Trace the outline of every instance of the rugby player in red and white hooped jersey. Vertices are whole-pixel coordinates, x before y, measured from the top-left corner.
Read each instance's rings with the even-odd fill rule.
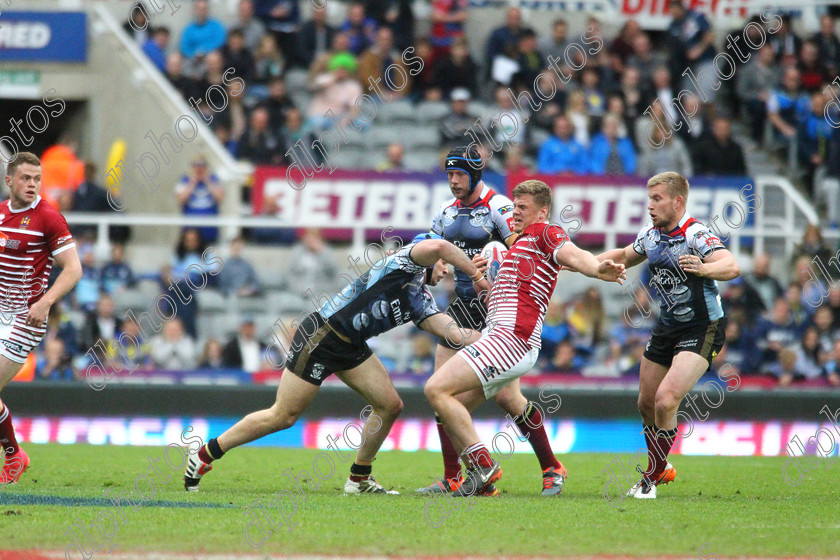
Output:
[[[519,236],[508,252],[500,268],[489,298],[486,330],[477,342],[461,350],[434,373],[425,386],[426,397],[444,424],[447,432],[469,468],[463,484],[453,495],[475,495],[501,477],[502,472],[499,464],[480,441],[469,413],[479,403],[494,396],[503,388],[523,375],[534,366],[538,356],[543,321],[561,266],[594,278],[621,283],[626,278],[624,266],[608,260],[599,263],[594,255],[575,246],[561,227],[547,222],[551,206],[551,190],[541,181],[527,180],[514,187],[513,229]]]
[[[22,152],[7,166],[5,182],[10,191],[10,199],[0,204],[0,392],[18,372],[30,353],[40,342],[46,331],[46,322],[51,306],[72,289],[81,277],[82,269],[73,240],[64,217],[40,198],[41,180],[41,164],[37,156],[28,152]],[[0,484],[16,483],[29,465],[29,458],[17,443],[9,409],[0,400],[0,443],[5,460],[0,475]],[[46,289],[53,261],[63,269],[50,289]]]

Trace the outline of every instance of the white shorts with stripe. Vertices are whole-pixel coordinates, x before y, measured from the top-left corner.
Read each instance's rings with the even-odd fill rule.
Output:
[[[40,343],[46,332],[46,322],[40,327],[34,327],[26,325],[26,320],[28,313],[28,308],[24,313],[16,314],[8,314],[0,311],[0,355],[4,356],[14,362],[23,364],[29,355]]]
[[[496,331],[489,333],[485,330],[482,337],[476,342],[462,349],[458,353],[472,368],[481,382],[485,397],[489,399],[496,395],[503,387],[522,376],[535,366],[539,353],[539,349],[531,347],[519,338]]]

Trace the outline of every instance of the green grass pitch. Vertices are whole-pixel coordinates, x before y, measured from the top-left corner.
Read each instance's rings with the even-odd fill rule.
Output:
[[[627,500],[617,509],[603,499],[604,468],[615,456],[603,454],[572,454],[561,457],[570,474],[561,498],[541,498],[541,477],[536,459],[528,453],[502,460],[501,498],[484,498],[452,511],[448,518],[432,517],[441,527],[432,528],[423,516],[427,501],[413,491],[442,473],[437,453],[383,452],[374,465],[374,476],[387,487],[399,490],[402,496],[342,496],[342,490],[350,465],[338,463],[335,474],[316,491],[305,489],[310,499],[299,507],[291,521],[298,524],[290,532],[284,527],[266,537],[259,550],[245,542],[246,507],[258,499],[267,506],[280,490],[294,491],[283,470],[311,469],[317,451],[248,447],[229,452],[202,481],[200,493],[185,493],[181,473],[162,466],[162,475],[173,474],[168,483],[158,483],[153,500],[136,511],[127,508],[112,539],[117,551],[181,553],[370,555],[427,556],[662,556],[700,558],[744,556],[761,557],[824,557],[837,555],[840,532],[840,466],[816,468],[795,488],[782,479],[783,458],[725,457],[673,457],[679,475],[674,483],[660,488],[657,500]],[[36,549],[63,553],[71,541],[67,531],[75,521],[88,528],[105,508],[99,502],[107,488],[117,493],[132,488],[136,477],[149,472],[147,456],[162,457],[164,448],[74,445],[27,445],[32,465],[19,484],[0,489],[0,550]],[[107,547],[93,556],[107,558]]]

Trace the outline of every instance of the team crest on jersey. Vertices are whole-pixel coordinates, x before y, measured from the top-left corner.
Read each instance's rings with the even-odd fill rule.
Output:
[[[319,379],[323,376],[324,372],[324,365],[321,363],[315,363],[313,366],[312,373],[312,377],[315,379]]]
[[[483,374],[485,378],[485,379],[489,380],[495,377],[498,373],[498,371],[496,367],[492,366],[488,366],[483,370]]]
[[[482,226],[488,221],[490,212],[489,208],[483,206],[473,210],[470,215],[470,224],[474,226],[478,227]]]
[[[660,240],[660,233],[657,229],[653,228],[647,232],[646,237],[646,244],[649,249],[655,249],[657,245]]]
[[[20,225],[20,229],[27,229],[30,221],[30,216],[26,216],[21,220]]]
[[[442,218],[444,227],[453,224],[458,214],[458,210],[455,206],[450,206],[444,209]]]

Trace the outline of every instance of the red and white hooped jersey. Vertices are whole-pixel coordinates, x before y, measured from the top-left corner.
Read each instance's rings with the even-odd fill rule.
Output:
[[[46,290],[54,256],[76,245],[63,216],[38,196],[28,208],[15,210],[10,207],[10,200],[0,203],[0,311],[16,313],[21,313],[41,298]]]
[[[487,318],[488,334],[513,336],[534,348],[539,348],[543,320],[561,268],[554,260],[554,252],[568,240],[567,233],[559,226],[543,222],[529,225],[510,248],[501,264],[499,272],[490,294]]]

